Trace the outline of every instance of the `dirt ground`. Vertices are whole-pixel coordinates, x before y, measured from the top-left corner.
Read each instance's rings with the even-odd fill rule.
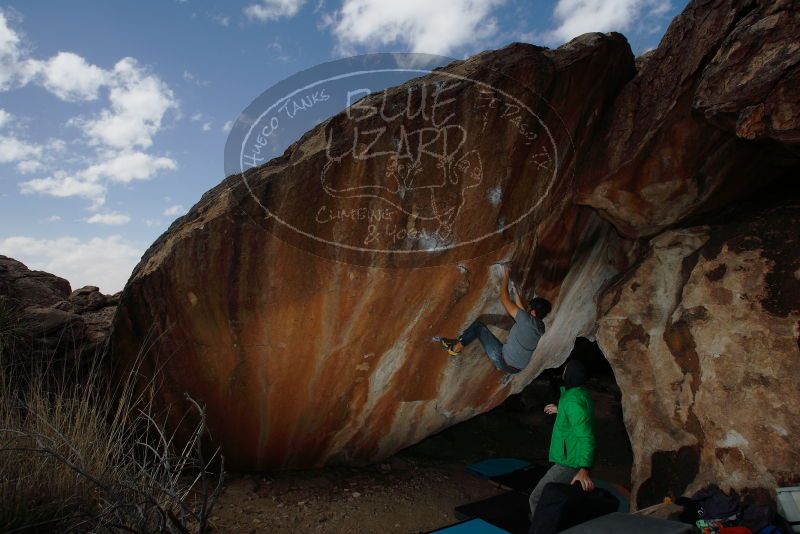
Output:
[[[235,478],[228,483],[213,516],[212,524],[220,532],[411,532],[426,531],[455,521],[454,506],[493,495],[500,491],[483,480],[467,475],[462,465],[434,465],[396,458],[378,466],[360,469],[329,469],[278,476],[273,478],[255,477]]]
[[[546,381],[536,381],[521,394],[511,398],[497,409],[450,428],[378,464],[360,468],[334,467],[317,470],[247,475],[231,474],[212,515],[212,526],[219,532],[243,533],[258,532],[327,532],[333,533],[424,532],[457,522],[453,507],[489,497],[503,491],[486,481],[468,474],[464,469],[470,463],[492,457],[514,457],[536,462],[545,462],[553,419],[542,412],[543,405],[551,401],[553,393]],[[597,457],[593,476],[629,486],[632,458],[630,445],[623,425],[618,393],[614,392],[612,387],[598,382],[592,389],[596,407]]]

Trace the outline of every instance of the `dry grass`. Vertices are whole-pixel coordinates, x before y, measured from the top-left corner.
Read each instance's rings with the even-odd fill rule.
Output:
[[[74,366],[83,376],[55,373],[50,364],[27,366],[14,365],[26,356],[15,352],[16,325],[12,310],[0,308],[0,531],[185,532],[203,532],[208,530],[208,518],[222,485],[222,469],[216,453],[205,459],[200,441],[205,429],[204,409],[191,399],[192,415],[199,422],[189,440],[178,445],[174,436],[166,433],[159,417],[155,415],[152,401],[155,385],[152,381],[144,387],[136,384],[138,365],[134,365],[123,382],[112,387],[99,355],[86,367],[77,362]],[[219,466],[212,484],[209,470],[212,460]]]

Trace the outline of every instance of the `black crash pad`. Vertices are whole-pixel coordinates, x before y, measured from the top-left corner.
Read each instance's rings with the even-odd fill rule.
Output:
[[[529,526],[529,510],[528,495],[515,491],[508,491],[501,494],[479,501],[455,507],[455,514],[457,518],[462,519],[478,518],[513,534],[523,534],[528,532]]]
[[[529,495],[550,467],[549,465],[542,465],[534,464],[527,467],[508,473],[491,477],[490,481],[504,489],[513,490]]]
[[[638,534],[642,533],[653,534],[690,534],[695,531],[691,525],[678,522],[644,516],[615,512],[564,530],[561,534]]]

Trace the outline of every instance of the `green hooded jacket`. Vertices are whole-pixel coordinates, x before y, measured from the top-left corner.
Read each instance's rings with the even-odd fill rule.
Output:
[[[549,453],[550,461],[561,465],[576,468],[592,468],[596,444],[594,432],[594,405],[591,396],[587,390],[582,387],[574,387],[567,389],[562,386],[558,409],[552,436]]]

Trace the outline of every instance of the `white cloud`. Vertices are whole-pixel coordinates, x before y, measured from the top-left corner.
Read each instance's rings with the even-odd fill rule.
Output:
[[[40,239],[22,236],[17,236],[0,239],[0,254],[8,255],[26,264],[29,268],[41,270],[55,274],[69,280],[73,288],[89,285],[96,285],[105,293],[114,293],[121,290],[141,256],[143,249],[117,235],[104,238],[97,237],[85,240],[74,237],[64,237],[53,239]]]
[[[7,12],[0,11],[0,91],[34,82],[40,85],[63,100],[72,101],[97,99],[99,88],[109,83],[109,72],[87,62],[83,57],[71,52],[60,52],[47,60],[31,59],[27,47],[23,47],[23,41],[19,33],[9,26],[9,20]]]
[[[649,1],[649,5],[653,6],[649,14],[653,16],[659,16],[666,15],[672,7],[670,0],[658,0],[650,2]]]
[[[44,144],[32,143],[12,135],[0,135],[0,164],[7,163],[16,163],[17,172],[27,174],[43,170],[45,162],[51,162],[55,159],[55,155],[64,152],[67,143],[59,139],[50,139]]]
[[[49,139],[47,147],[51,152],[64,152],[66,148],[67,144],[64,140],[60,139]]]
[[[186,212],[185,208],[181,204],[171,206],[164,210],[163,215],[166,216],[177,216],[185,214]]]
[[[155,157],[142,152],[131,152],[119,154],[91,166],[79,173],[81,177],[91,181],[96,181],[103,178],[120,183],[129,183],[135,180],[146,180],[163,170],[177,170],[177,163],[172,159],[165,157]]]
[[[490,15],[493,9],[502,4],[505,0],[451,0],[444,2],[433,2],[429,0],[404,0],[396,2],[386,2],[382,0],[344,0],[341,8],[327,20],[338,43],[338,51],[343,54],[353,53],[358,46],[373,49],[401,45],[406,47],[412,52],[438,54],[446,54],[463,45],[472,45],[495,34],[497,30],[497,20]]]
[[[274,20],[281,18],[289,18],[296,15],[305,2],[305,0],[261,0],[257,3],[248,5],[243,10],[248,19],[263,22]]]
[[[61,170],[56,170],[51,177],[39,178],[19,183],[21,194],[44,194],[61,198],[75,196],[90,199],[93,203],[93,209],[105,203],[106,188],[103,184],[73,175]]]
[[[29,174],[41,171],[45,167],[40,161],[36,160],[24,160],[17,163],[16,168],[20,173],[25,174]]]
[[[291,56],[283,52],[284,48],[276,36],[273,41],[266,46],[267,50],[271,52],[272,56],[270,57],[284,63],[290,60]]]
[[[110,80],[110,73],[94,65],[89,64],[82,56],[69,52],[60,52],[46,61],[32,60],[27,62],[26,67],[30,75],[45,88],[63,100],[68,101],[95,100],[101,87],[108,84]]]
[[[228,133],[232,129],[234,122],[233,120],[227,120],[222,127],[222,132],[224,133]]]
[[[6,90],[15,84],[20,76],[20,62],[22,55],[22,41],[18,33],[9,27],[7,15],[2,11],[0,11],[0,91]]]
[[[206,80],[202,80],[198,78],[190,72],[184,69],[183,76],[184,80],[191,82],[199,86],[206,87],[210,85],[210,82]]]
[[[198,122],[202,120],[203,118],[203,114],[199,112],[194,114],[190,117],[190,119],[191,121]]]
[[[670,2],[666,0],[559,0],[553,12],[553,16],[557,23],[556,27],[543,35],[543,39],[550,44],[560,44],[584,33],[595,32],[624,31],[629,29],[645,14],[649,16],[661,16],[670,9]]]
[[[132,58],[128,57],[119,61],[113,68],[114,81],[109,93],[111,108],[102,110],[98,117],[88,120],[77,120],[73,122],[82,126],[91,143],[102,144],[118,149],[146,148],[152,145],[152,137],[160,130],[162,120],[167,111],[177,107],[177,102],[170,88],[156,76],[149,74]]]
[[[155,227],[163,225],[161,224],[163,223],[159,220],[155,219],[146,219],[145,222],[146,226],[151,227]]]
[[[22,194],[44,194],[57,197],[65,197],[78,196],[92,201],[92,210],[104,204],[107,190],[106,182],[129,183],[135,180],[148,180],[162,170],[177,170],[177,163],[168,157],[156,157],[140,152],[117,154],[75,173],[70,173],[60,170],[45,178],[39,178],[19,183]]]
[[[76,156],[72,161],[89,161],[88,166],[81,170],[56,169],[49,176],[39,177],[19,184],[22,194],[40,193],[60,197],[78,196],[92,200],[94,209],[104,203],[108,182],[128,183],[134,180],[148,179],[160,171],[177,169],[177,164],[173,159],[145,154],[138,149],[150,148],[168,110],[178,109],[178,103],[169,87],[134,59],[127,57],[119,61],[109,71],[93,65],[73,52],[60,52],[46,60],[32,59],[19,34],[9,26],[8,11],[0,11],[0,91],[24,85],[30,82],[36,83],[63,100],[70,101],[96,100],[103,88],[108,90],[108,105],[93,117],[75,117],[67,123],[80,127],[86,140],[97,148],[94,157]],[[15,163],[18,171],[25,174],[40,172],[56,162],[63,163],[68,160],[53,157],[67,146],[63,140],[50,140],[45,144],[35,144],[13,135],[0,136],[0,163]],[[0,127],[7,124],[12,116],[0,109]]]
[[[48,222],[57,222],[61,220],[62,219],[61,216],[57,215],[51,215],[53,216],[49,216],[46,220]]]
[[[207,132],[211,130],[212,128],[212,122],[210,121],[203,123],[202,127],[202,131]]]
[[[0,108],[0,129],[11,123],[12,118],[12,115],[3,109]]]
[[[38,145],[32,144],[10,136],[0,136],[0,163],[7,163],[14,162],[33,157],[38,157],[42,155],[42,147]]]
[[[115,212],[109,212],[107,213],[98,213],[86,219],[86,222],[91,224],[118,225],[126,224],[130,221],[130,217],[126,214]]]
[[[229,16],[219,15],[214,15],[213,17],[212,15],[212,20],[218,23],[224,27],[228,27],[230,23],[230,18]]]
[[[537,31],[534,30],[530,31],[524,31],[516,33],[513,37],[514,42],[515,41],[527,43],[533,43],[539,40],[539,35],[540,35]]]

